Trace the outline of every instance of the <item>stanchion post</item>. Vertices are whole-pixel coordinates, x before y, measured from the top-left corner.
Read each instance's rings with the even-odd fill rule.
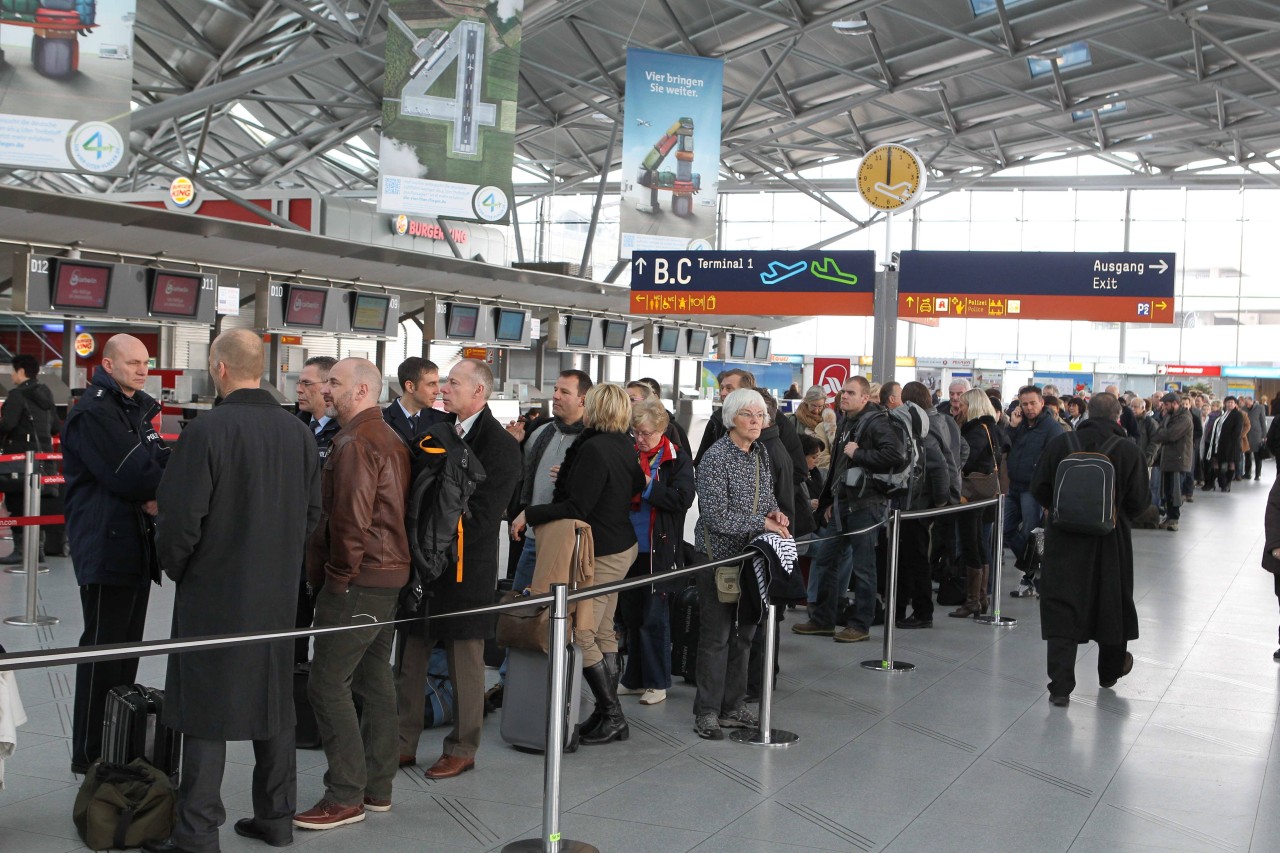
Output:
[[[40,510],[40,496],[39,475],[35,467],[34,451],[27,451],[24,463],[24,476],[23,511],[26,516],[38,515]],[[26,574],[32,568],[39,573],[49,573],[49,567],[40,565],[38,549],[31,548],[31,537],[33,532],[38,542],[38,530],[25,526],[20,533],[17,528],[13,528],[13,543],[17,544],[17,537],[21,534],[24,550],[22,565],[6,567],[5,572],[13,574]],[[33,472],[35,476],[33,489]]]
[[[519,840],[503,847],[503,853],[537,852],[546,853],[599,853],[598,849],[586,843],[560,838],[560,781],[564,742],[568,654],[567,646],[568,592],[566,584],[553,584],[551,590],[554,596],[549,619],[549,649],[547,722],[544,758],[543,829],[541,838]]]
[[[899,562],[899,544],[901,520],[901,511],[895,508],[891,512],[888,522],[887,540],[889,545],[886,606],[882,658],[878,660],[868,660],[861,663],[862,668],[891,673],[911,672],[915,670],[915,665],[910,663],[895,661],[893,657],[893,642],[896,625],[896,602]]]
[[[737,729],[730,733],[730,739],[736,742],[757,746],[776,748],[786,748],[799,741],[799,735],[793,732],[772,728],[772,703],[774,688],[775,653],[777,638],[776,605],[770,603],[765,612],[765,635],[763,643],[761,692],[759,722],[759,727],[755,729]]]
[[[24,548],[23,558],[27,579],[26,611],[24,615],[5,618],[5,624],[27,627],[42,626],[57,624],[58,619],[51,616],[42,616],[37,613],[38,603],[38,528],[31,524],[22,529]],[[29,451],[26,455],[24,470],[25,476],[24,513],[28,516],[38,515],[40,490],[39,481],[40,474],[35,469],[34,453]]]
[[[1017,626],[1016,618],[1001,616],[1001,610],[1003,547],[1003,525],[1005,496],[1001,493],[997,498],[997,516],[993,532],[991,569],[994,579],[994,584],[991,595],[992,614],[976,616],[974,621],[994,627],[1007,628]]]

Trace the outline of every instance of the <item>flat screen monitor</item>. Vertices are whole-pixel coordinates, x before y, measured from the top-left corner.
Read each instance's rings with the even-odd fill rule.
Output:
[[[747,357],[747,351],[748,339],[745,335],[735,334],[730,334],[729,341],[730,357],[739,359]]]
[[[329,291],[325,289],[291,285],[287,287],[283,321],[286,326],[297,326],[311,328],[323,328],[327,298]]]
[[[603,324],[603,348],[610,350],[621,350],[626,349],[628,329],[628,325],[625,321],[605,320]]]
[[[521,310],[498,308],[495,312],[495,340],[503,342],[514,342],[518,343],[523,341],[526,312]]]
[[[51,303],[53,308],[78,310],[82,309],[106,311],[110,284],[114,267],[109,264],[100,264],[68,259],[55,261]]]
[[[584,347],[589,346],[592,323],[590,317],[583,317],[569,316],[566,326],[565,341],[566,345],[573,347]]]
[[[771,352],[771,339],[762,337],[757,337],[753,339],[754,347],[754,352],[753,357],[758,360],[769,360]]]
[[[707,330],[692,329],[688,331],[688,354],[691,356],[704,356],[707,350],[708,334]]]
[[[389,296],[356,292],[352,294],[351,307],[351,331],[384,334],[389,311],[390,300]]]
[[[464,339],[471,340],[476,338],[478,329],[479,306],[454,303],[449,303],[446,318],[446,337],[450,339]]]
[[[657,348],[659,353],[668,354],[674,354],[678,352],[679,338],[680,331],[678,327],[664,326],[660,326],[658,330]]]
[[[149,271],[150,291],[148,310],[151,315],[191,319],[197,316],[203,279],[203,275],[199,273],[167,271],[155,269]]]

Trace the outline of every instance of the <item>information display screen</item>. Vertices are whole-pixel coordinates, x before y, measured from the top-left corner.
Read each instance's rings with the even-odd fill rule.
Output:
[[[688,354],[691,356],[702,356],[706,354],[708,338],[708,332],[705,330],[692,329],[688,331]]]
[[[323,329],[328,290],[312,288],[291,285],[287,288],[284,315],[284,324],[290,326],[298,326]]]
[[[151,287],[148,308],[149,314],[190,319],[197,316],[203,278],[202,274],[197,273],[151,270],[149,274]]]
[[[354,293],[352,299],[351,327],[353,331],[375,333],[381,334],[385,332],[390,301],[390,297],[376,294]]]
[[[477,334],[479,311],[479,306],[450,303],[447,312],[446,337],[452,339],[475,339]]]
[[[603,327],[603,345],[605,349],[616,350],[625,350],[628,325],[625,321],[605,320]]]
[[[657,345],[659,353],[673,354],[678,352],[679,338],[680,330],[676,327],[664,326],[658,328],[658,340]]]
[[[496,312],[495,327],[495,339],[504,342],[521,342],[523,337],[526,313],[520,310],[497,308]]]
[[[731,334],[729,346],[731,358],[746,358],[747,354],[748,339],[745,335]]]
[[[771,339],[760,337],[754,338],[754,358],[760,360],[766,360],[770,358],[771,348]]]
[[[113,269],[111,265],[59,259],[55,263],[51,306],[60,309],[76,309],[105,310],[110,286]]]
[[[570,316],[566,325],[565,343],[569,346],[584,347],[590,344],[591,323],[590,317],[576,317]]]

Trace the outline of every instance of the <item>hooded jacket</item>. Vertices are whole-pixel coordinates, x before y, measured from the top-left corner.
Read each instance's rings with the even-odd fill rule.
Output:
[[[57,434],[60,426],[51,390],[32,377],[15,388],[7,398],[0,413],[0,451],[6,454],[21,453],[28,451],[48,452],[52,450],[52,435]]]

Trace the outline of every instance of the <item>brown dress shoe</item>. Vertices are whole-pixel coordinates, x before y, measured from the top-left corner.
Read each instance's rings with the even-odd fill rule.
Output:
[[[433,765],[424,772],[425,777],[431,779],[446,779],[455,777],[466,771],[473,769],[475,765],[474,759],[448,755],[442,755]]]
[[[298,828],[314,830],[328,830],[365,820],[365,810],[363,805],[345,806],[322,799],[310,809],[294,816],[293,825]]]
[[[401,767],[412,766],[416,764],[416,759],[415,755],[409,754],[399,754],[399,766]]]

